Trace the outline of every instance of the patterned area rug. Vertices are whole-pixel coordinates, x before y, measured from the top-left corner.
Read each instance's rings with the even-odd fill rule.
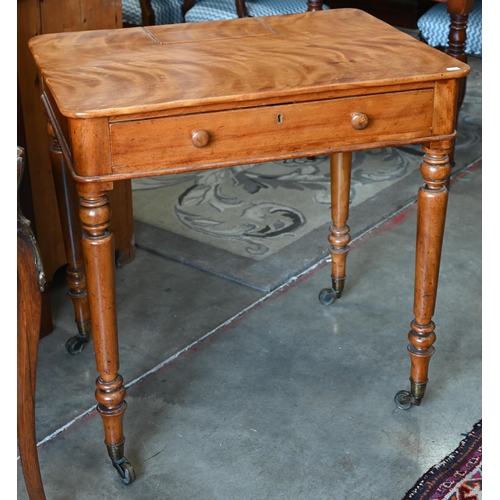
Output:
[[[329,156],[246,165],[216,170],[152,177],[132,181],[136,246],[266,292],[268,292],[327,256],[330,219]],[[353,153],[349,224],[353,238],[373,227],[416,198],[421,181],[419,170],[423,150],[418,146],[379,149]],[[455,158],[455,172],[461,171],[482,156],[481,82],[482,72],[482,58],[470,57],[472,72],[468,77],[466,97],[460,113]]]
[[[480,420],[455,450],[447,457],[424,474],[417,482],[414,487],[407,492],[403,500],[480,500],[482,496],[482,420]]]

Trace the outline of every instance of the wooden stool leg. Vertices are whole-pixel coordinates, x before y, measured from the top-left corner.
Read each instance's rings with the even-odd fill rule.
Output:
[[[332,154],[330,158],[331,184],[331,199],[332,225],[330,228],[330,234],[328,238],[330,245],[329,249],[332,261],[332,288],[326,288],[320,291],[319,298],[320,302],[325,305],[329,305],[333,303],[336,298],[340,298],[344,289],[346,260],[349,249],[348,245],[351,239],[349,232],[350,230],[346,223],[348,218],[349,207],[352,152]]]
[[[448,197],[448,192],[446,185],[451,170],[448,155],[450,147],[439,149],[435,144],[428,147],[424,146],[425,154],[421,167],[421,172],[424,182],[418,194],[417,234],[415,276],[414,307],[415,318],[411,323],[411,329],[408,336],[410,342],[408,349],[411,359],[410,392],[401,391],[396,394],[395,402],[402,409],[407,409],[414,405],[420,405],[427,385],[429,361],[435,350],[433,345],[436,339],[434,331],[435,325],[432,320],[435,308],[442,246]]]
[[[114,252],[114,239],[109,227],[111,215],[111,208],[104,188],[112,189],[112,184],[94,186],[78,184],[77,188],[80,196],[80,218],[83,225],[82,249],[89,296],[89,303],[97,370],[99,375],[96,381],[96,388],[97,409],[103,420],[105,440],[109,456],[123,483],[130,484],[136,479],[134,469],[124,455],[124,447],[123,418],[127,405],[124,399],[126,391],[119,371],[119,361],[117,320],[115,299]]]
[[[69,289],[68,293],[73,303],[75,319],[79,333],[66,341],[66,349],[72,355],[80,353],[90,340],[91,334],[91,327],[86,285],[81,246],[82,227],[78,216],[79,203],[75,184],[66,166],[62,152],[51,125],[49,123],[48,130],[52,143],[50,149],[50,156],[59,211],[63,232],[65,250],[68,263],[66,270],[67,277],[66,279]]]

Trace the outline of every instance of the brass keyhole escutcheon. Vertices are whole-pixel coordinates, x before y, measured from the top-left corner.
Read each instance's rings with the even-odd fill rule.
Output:
[[[278,124],[282,124],[283,122],[283,116],[281,113],[277,115],[277,122]]]

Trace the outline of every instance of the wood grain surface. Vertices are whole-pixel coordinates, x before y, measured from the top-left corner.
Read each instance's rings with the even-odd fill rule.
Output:
[[[202,27],[191,24],[41,35],[30,40],[30,47],[44,79],[63,115],[75,118],[109,117],[190,107],[265,100],[285,96],[290,100],[307,92],[323,93],[327,91],[431,81],[465,76],[470,71],[468,66],[361,11],[353,9],[340,9],[290,15],[211,22]],[[363,25],[363,37],[359,36],[359,25]]]

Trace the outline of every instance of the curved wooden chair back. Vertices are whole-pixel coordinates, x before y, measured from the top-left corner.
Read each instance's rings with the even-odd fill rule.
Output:
[[[35,500],[45,500],[45,495],[39,465],[36,442],[35,421],[35,402],[36,374],[41,316],[42,292],[45,285],[45,279],[38,246],[28,220],[21,213],[18,201],[17,224],[17,420],[18,448],[27,491],[30,499]],[[17,147],[17,168],[18,190],[23,173],[25,153],[23,148]]]

